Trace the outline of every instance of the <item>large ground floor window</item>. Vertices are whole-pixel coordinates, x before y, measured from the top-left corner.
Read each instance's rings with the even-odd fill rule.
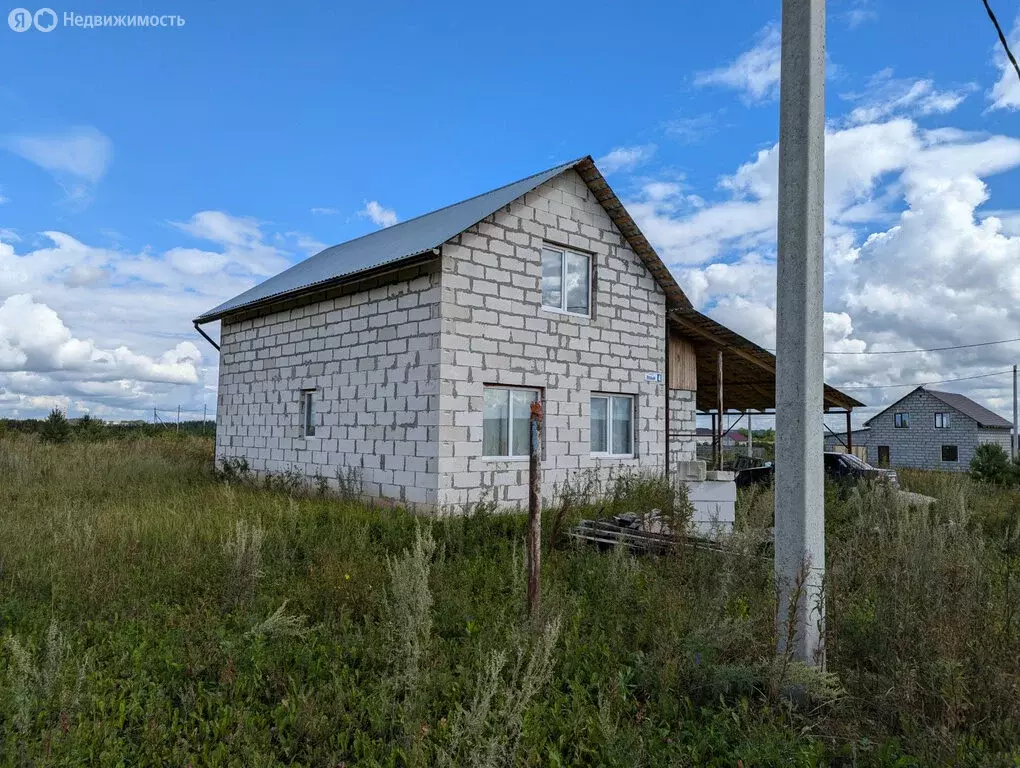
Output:
[[[609,395],[593,394],[591,398],[590,433],[590,449],[592,455],[605,456],[619,456],[628,457],[633,455],[634,430],[633,426],[634,398],[627,395]]]
[[[530,404],[539,401],[540,390],[492,386],[486,386],[484,394],[483,437],[483,456],[494,458],[513,458],[528,457],[530,449]]]

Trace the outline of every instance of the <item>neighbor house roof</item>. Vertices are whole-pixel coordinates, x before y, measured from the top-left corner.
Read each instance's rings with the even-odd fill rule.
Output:
[[[326,249],[195,318],[195,324],[210,322],[237,311],[320,290],[369,272],[435,252],[445,243],[515,200],[569,169],[576,170],[631,246],[662,287],[673,306],[690,308],[691,304],[673,276],[636,225],[589,156],[557,166],[488,192]]]
[[[961,394],[930,390],[923,386],[920,386],[870,418],[865,424],[869,424],[884,413],[895,407],[904,400],[918,392],[925,392],[940,400],[950,407],[975,421],[979,427],[1002,428],[1010,429],[1013,425],[1008,420]]]
[[[973,419],[981,427],[1012,428],[1012,423],[1006,419],[965,396],[960,394],[937,391],[926,389],[927,392],[956,410]]]

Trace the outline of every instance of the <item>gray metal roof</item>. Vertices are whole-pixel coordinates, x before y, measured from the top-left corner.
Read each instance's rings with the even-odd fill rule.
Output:
[[[976,421],[980,427],[1012,428],[1012,423],[1008,420],[961,394],[936,391],[925,389],[928,393],[942,401],[951,407]]]
[[[429,252],[538,186],[587,159],[581,158],[533,175],[494,190],[326,249],[195,318],[197,324],[216,320],[231,312],[290,294]]]
[[[937,398],[953,409],[974,420],[980,427],[1003,428],[1012,428],[1012,423],[1006,419],[965,396],[957,393],[951,393],[932,390],[922,385],[916,388],[906,395],[885,408],[867,420],[864,424],[869,424],[904,400],[919,392],[925,392]]]

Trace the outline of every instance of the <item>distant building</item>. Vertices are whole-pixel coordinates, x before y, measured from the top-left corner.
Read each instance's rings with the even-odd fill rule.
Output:
[[[932,390],[920,386],[867,421],[864,428],[851,432],[853,448],[866,447],[865,460],[876,466],[902,467],[954,471],[967,471],[977,446],[984,443],[995,443],[1010,451],[1012,423],[963,395]],[[825,434],[825,450],[844,450],[846,435]]]
[[[723,435],[722,442],[723,449],[729,449],[745,445],[747,441],[747,436],[739,432],[734,430]],[[697,428],[696,433],[696,441],[698,445],[711,445],[713,441],[713,434],[711,428]]]

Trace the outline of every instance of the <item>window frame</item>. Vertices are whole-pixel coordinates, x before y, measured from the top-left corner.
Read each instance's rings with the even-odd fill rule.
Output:
[[[560,307],[545,304],[542,282],[545,276],[540,276],[539,288],[541,308],[547,311],[571,316],[591,319],[593,315],[594,299],[594,283],[593,278],[594,258],[593,254],[545,242],[542,246],[542,256],[544,261],[545,251],[556,252],[560,253]],[[584,283],[587,291],[587,308],[585,312],[578,312],[567,309],[567,291],[565,286],[567,271],[567,254],[585,258],[587,265],[586,275]]]
[[[538,387],[496,384],[483,384],[483,413],[481,459],[488,461],[527,461],[530,457],[530,424],[529,431],[528,450],[522,454],[515,454],[511,453],[513,449],[513,404],[512,391],[532,392],[536,395],[534,402],[544,403],[544,392],[542,388]],[[491,390],[504,390],[507,394],[507,417],[506,422],[507,454],[499,455],[491,455],[485,454],[485,433],[484,400],[485,392]],[[544,447],[544,435],[540,434],[540,447]]]
[[[909,429],[909,412],[894,412],[894,428],[899,429]],[[901,421],[901,416],[902,418],[902,424]]]
[[[597,392],[591,394],[589,402],[589,452],[592,457],[615,459],[630,459],[635,457],[636,435],[636,396],[625,393],[613,393]],[[630,440],[630,453],[613,453],[611,449],[613,444],[614,401],[619,399],[627,399],[629,406]],[[592,451],[592,412],[591,403],[597,399],[607,399],[606,416],[606,443],[607,451],[601,452]]]
[[[934,415],[934,425],[935,429],[947,429],[951,428],[951,417],[949,412],[936,412]],[[940,416],[942,422],[940,425]]]
[[[959,463],[959,456],[958,445],[946,444],[941,446],[941,461],[944,463]],[[952,449],[955,458],[949,459],[946,458],[946,449]]]
[[[315,409],[315,396],[318,390],[314,388],[306,388],[300,390],[300,433],[302,438],[316,438]]]

